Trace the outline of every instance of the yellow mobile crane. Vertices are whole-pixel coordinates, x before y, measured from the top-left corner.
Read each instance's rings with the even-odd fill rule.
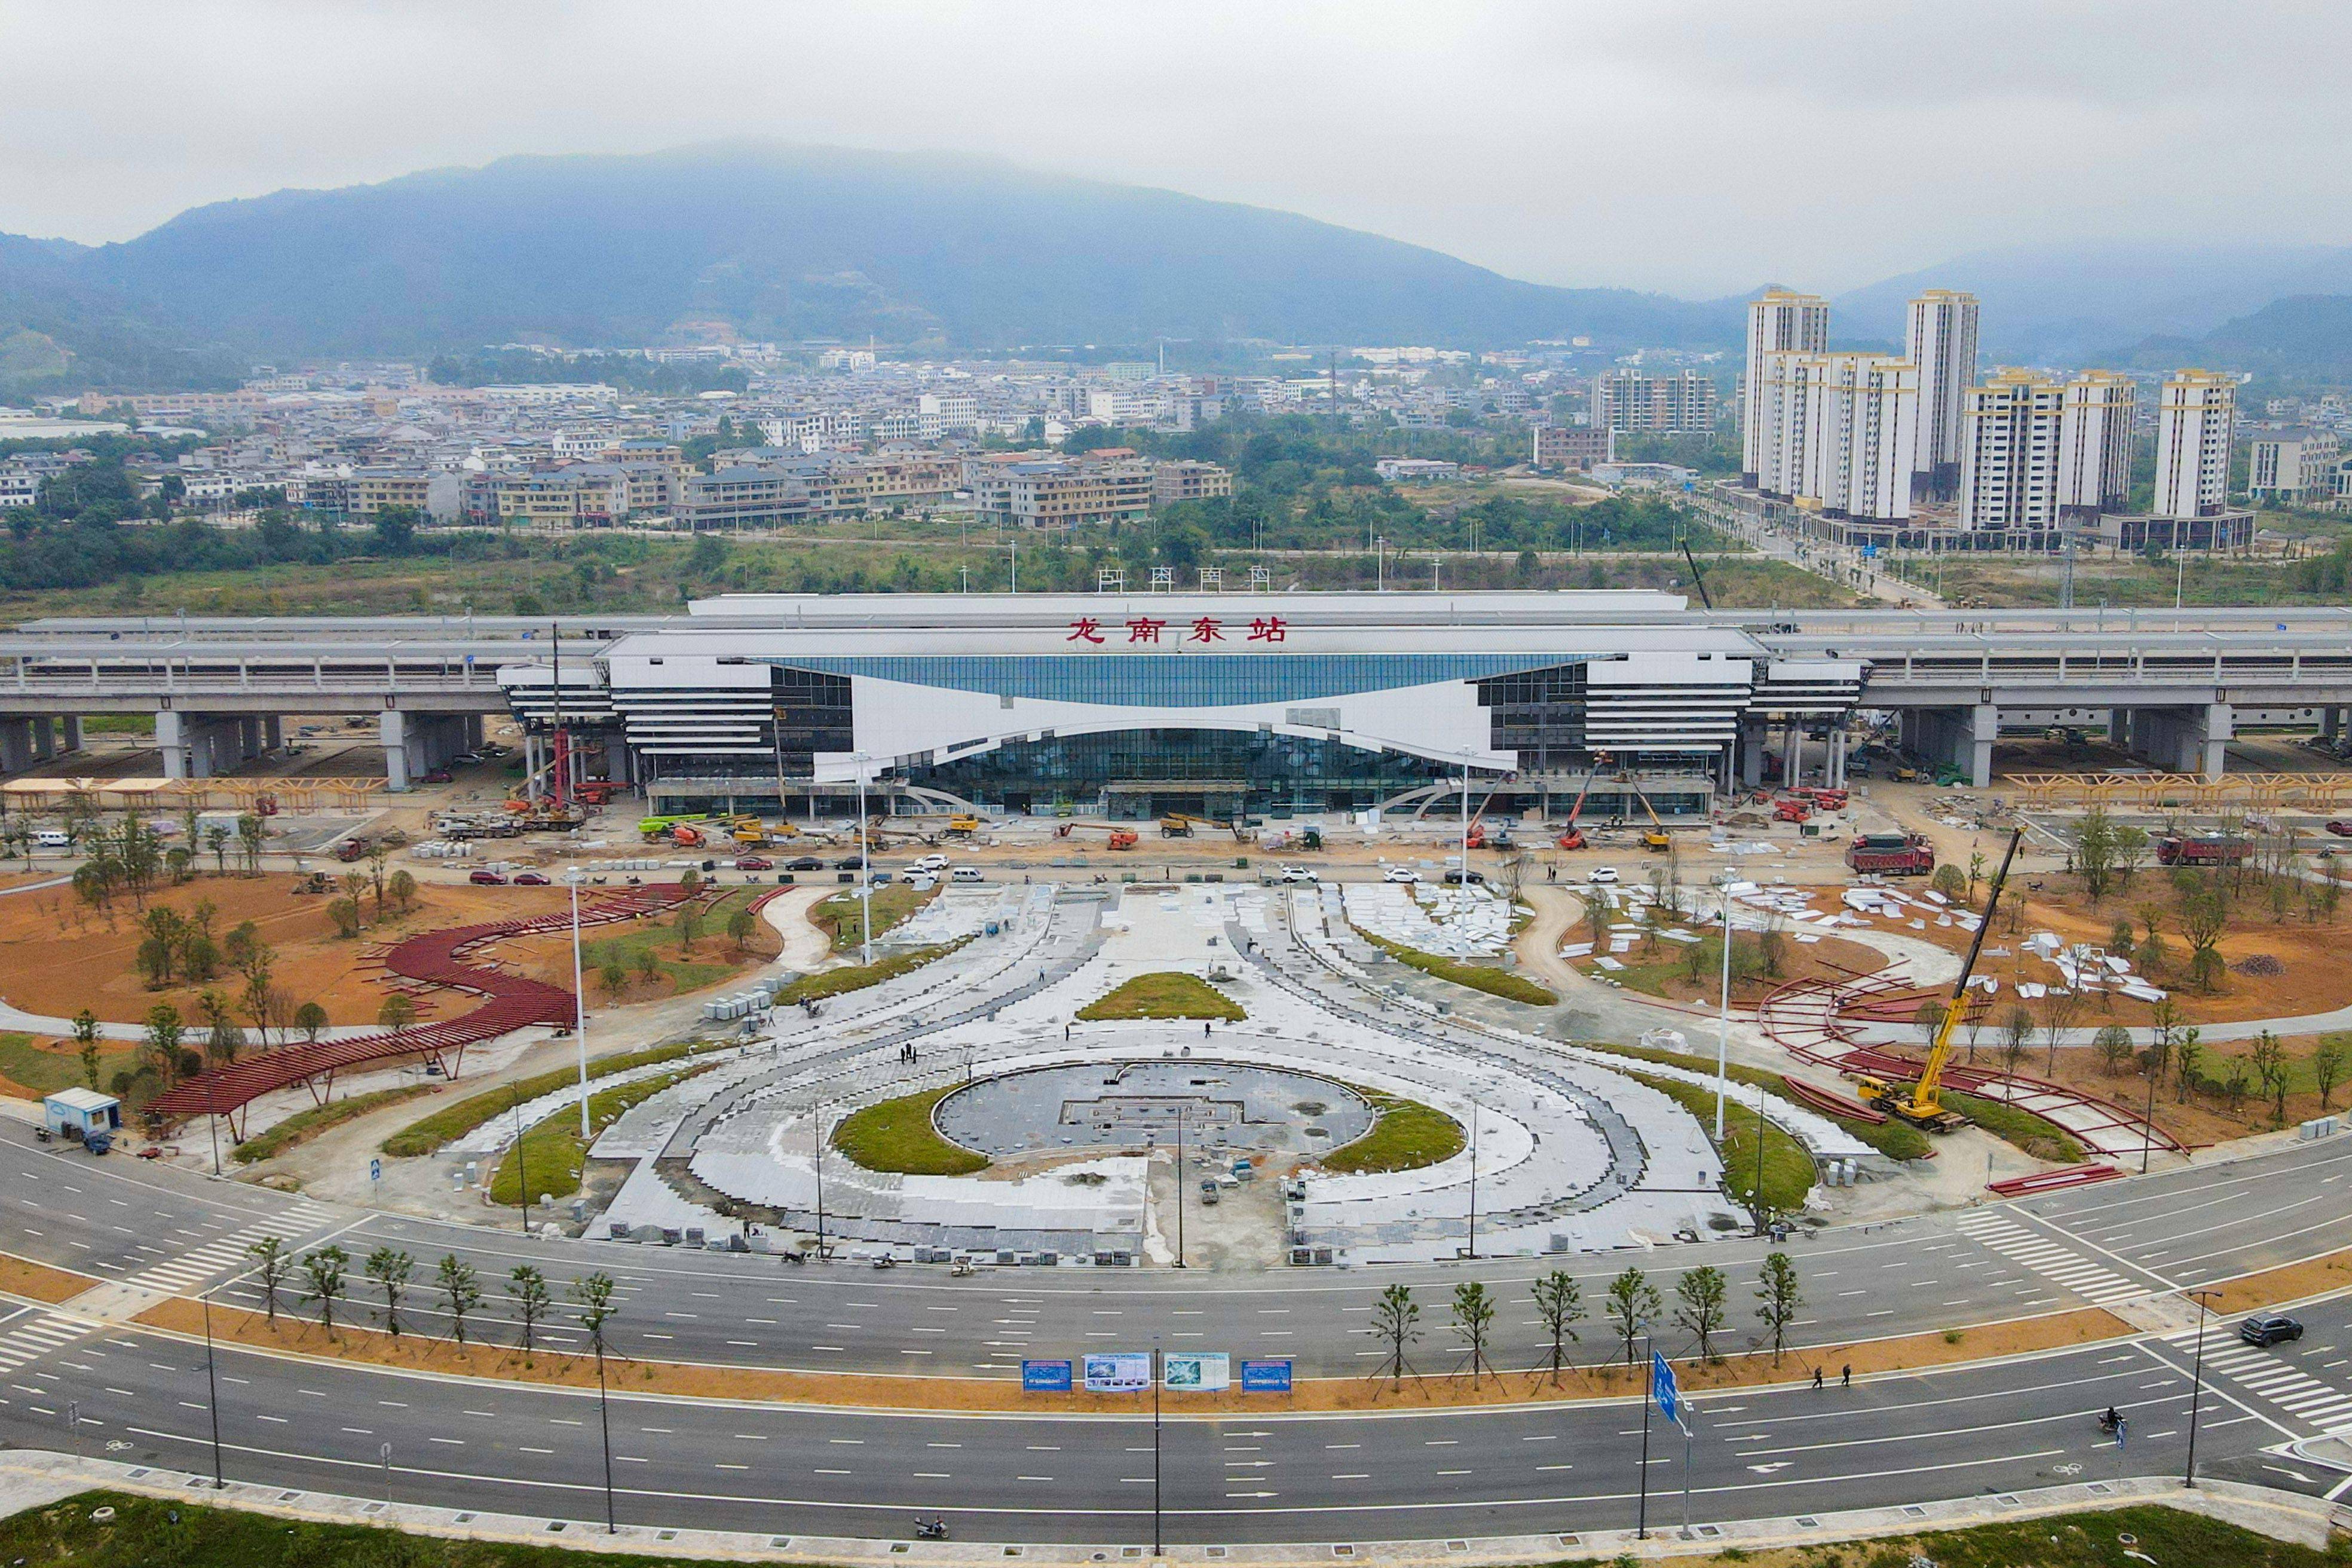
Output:
[[[1969,1125],[1967,1117],[1945,1108],[1941,1100],[1941,1079],[1957,1030],[1969,1008],[1969,985],[2024,829],[2014,829],[1999,868],[1990,884],[1987,904],[1916,1083],[1891,1083],[1867,1076],[1858,1080],[1858,1097],[1864,1103],[1922,1130],[1944,1134]]]

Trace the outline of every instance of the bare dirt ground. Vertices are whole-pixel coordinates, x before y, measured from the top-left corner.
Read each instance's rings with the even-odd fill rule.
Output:
[[[552,911],[565,898],[561,889],[421,884],[414,907],[404,913],[390,906],[379,921],[371,897],[362,900],[368,926],[358,941],[338,938],[326,912],[329,897],[292,894],[292,878],[274,872],[257,878],[203,876],[182,887],[152,891],[144,901],[188,915],[202,902],[212,903],[215,942],[248,919],[276,953],[271,983],[301,1002],[318,1000],[335,1025],[373,1023],[384,993],[361,960],[379,942],[444,926]],[[234,994],[243,981],[226,969],[207,985],[177,984],[151,991],[135,961],[143,935],[132,900],[118,897],[110,913],[86,905],[68,888],[0,898],[0,996],[29,1012],[68,1017],[87,1006],[106,1021],[136,1024],[162,1002],[194,1018],[198,997],[207,987]],[[427,1018],[472,1004],[454,994],[448,998],[418,997],[420,1015]]]

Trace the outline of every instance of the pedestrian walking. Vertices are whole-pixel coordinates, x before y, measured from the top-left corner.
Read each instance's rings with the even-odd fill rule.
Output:
[[[1823,1375],[1822,1369],[1817,1366],[1814,1370],[1812,1378],[1811,1388],[1818,1390],[1823,1387]]]
[[[1850,1388],[1851,1384],[1852,1370],[1850,1364],[1842,1366],[1841,1384],[1841,1388]]]

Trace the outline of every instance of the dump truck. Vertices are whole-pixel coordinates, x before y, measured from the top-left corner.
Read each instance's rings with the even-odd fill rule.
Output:
[[[1933,873],[1937,863],[1934,850],[1923,836],[1916,834],[1862,834],[1850,843],[1843,858],[1849,868],[1856,872],[1890,876],[1926,876]]]
[[[2160,864],[2170,866],[2222,866],[2238,864],[2247,859],[2252,852],[2252,844],[2244,838],[2218,834],[2196,836],[2169,835],[2159,837],[2156,841],[2157,857]]]

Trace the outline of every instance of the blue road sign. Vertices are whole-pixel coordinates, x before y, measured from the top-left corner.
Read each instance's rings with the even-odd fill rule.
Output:
[[[1668,1420],[1679,1424],[1681,1420],[1681,1407],[1678,1384],[1672,1367],[1663,1354],[1653,1352],[1651,1397],[1655,1402],[1662,1415]]]
[[[382,1173],[382,1166],[380,1158],[372,1157],[370,1163],[370,1178],[372,1182],[380,1181]]]
[[[1051,1361],[1024,1359],[1022,1363],[1022,1377],[1024,1392],[1071,1392],[1073,1385],[1072,1362],[1066,1360]]]
[[[1861,554],[1865,559],[1874,558],[1878,553],[1878,547],[1874,544],[1866,543],[1861,547]]]
[[[1292,1391],[1292,1362],[1288,1359],[1244,1359],[1241,1363],[1241,1384],[1244,1392],[1288,1393]]]

